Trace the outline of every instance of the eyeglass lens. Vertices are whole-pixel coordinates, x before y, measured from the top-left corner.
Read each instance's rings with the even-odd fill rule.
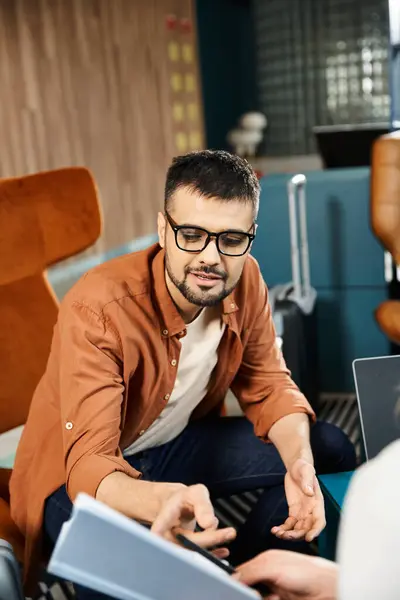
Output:
[[[234,256],[243,254],[248,248],[250,241],[249,236],[245,233],[230,231],[232,232],[224,232],[219,235],[217,239],[217,245],[219,250],[226,254]],[[177,235],[177,244],[182,250],[189,251],[202,251],[207,244],[208,239],[208,235],[205,231],[195,228],[184,227],[178,230]]]

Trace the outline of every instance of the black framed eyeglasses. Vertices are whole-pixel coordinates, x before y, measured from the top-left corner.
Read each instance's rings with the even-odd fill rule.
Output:
[[[215,238],[217,248],[220,254],[228,256],[243,256],[249,249],[251,244],[255,237],[255,230],[256,226],[254,223],[248,232],[244,232],[239,230],[228,230],[217,233],[210,232],[203,228],[189,225],[178,225],[165,210],[165,215],[175,235],[175,239],[177,247],[185,252],[200,253],[206,248],[212,238]]]

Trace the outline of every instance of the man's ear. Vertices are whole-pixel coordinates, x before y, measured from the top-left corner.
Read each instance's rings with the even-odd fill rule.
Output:
[[[157,226],[159,243],[162,248],[166,247],[165,246],[166,221],[164,214],[162,212],[158,212],[157,221]]]

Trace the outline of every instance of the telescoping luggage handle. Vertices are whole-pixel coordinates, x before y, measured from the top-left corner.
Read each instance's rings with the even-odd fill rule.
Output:
[[[289,219],[290,226],[291,256],[294,298],[301,299],[309,296],[311,292],[310,273],[307,227],[306,202],[306,177],[302,174],[297,174],[290,179],[288,183]],[[298,195],[298,201],[299,221],[300,227],[298,227],[296,200]],[[300,236],[300,248],[299,250],[298,229]]]

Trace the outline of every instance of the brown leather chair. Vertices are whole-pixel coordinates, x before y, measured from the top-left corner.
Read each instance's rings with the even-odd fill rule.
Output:
[[[84,168],[67,168],[11,179],[0,179],[0,396],[0,434],[25,423],[34,389],[45,369],[58,309],[57,299],[46,278],[46,269],[51,265],[85,250],[97,240],[101,231],[101,216],[95,184],[88,170]],[[7,469],[0,469],[0,537],[11,543],[18,559],[22,562],[24,542],[21,534],[10,518],[8,484],[11,471]]]
[[[393,258],[394,263],[400,267],[400,132],[393,132],[379,138],[374,144],[372,154],[371,177],[371,224],[373,231],[382,244],[384,248]],[[400,300],[387,300],[379,305],[375,312],[375,317],[381,329],[391,341],[400,344]]]

